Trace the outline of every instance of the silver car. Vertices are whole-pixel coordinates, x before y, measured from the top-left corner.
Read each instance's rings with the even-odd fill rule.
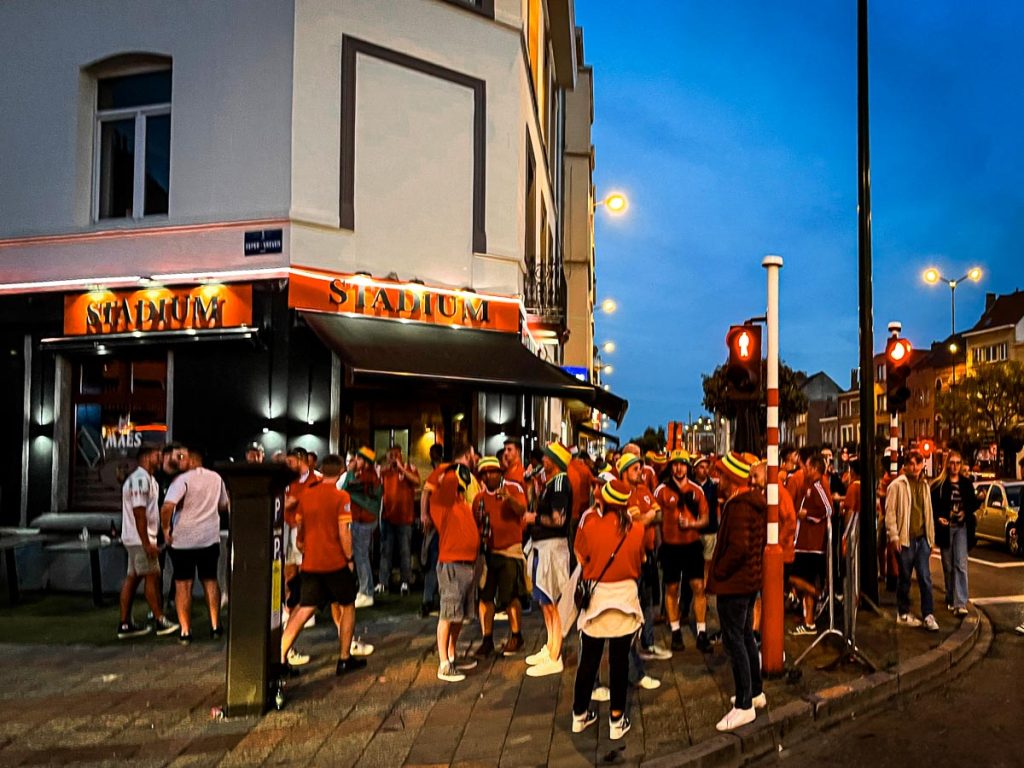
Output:
[[[979,502],[977,513],[977,537],[1004,543],[1010,553],[1017,557],[1022,555],[1021,543],[1017,523],[1024,486],[1024,481],[983,481],[976,484],[975,489]]]

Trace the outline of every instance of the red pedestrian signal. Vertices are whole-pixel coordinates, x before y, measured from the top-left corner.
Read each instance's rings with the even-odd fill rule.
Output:
[[[929,440],[923,440],[920,445],[921,451],[924,456],[927,457],[931,456],[933,449],[933,443]]]
[[[911,393],[907,383],[911,367],[912,349],[910,342],[906,338],[892,337],[887,341],[885,356],[886,388],[886,395],[889,414],[894,414],[906,411],[906,405]]]
[[[726,370],[726,376],[729,387],[729,395],[734,399],[757,399],[761,381],[761,327],[753,324],[731,326],[726,338],[729,354],[729,358]]]

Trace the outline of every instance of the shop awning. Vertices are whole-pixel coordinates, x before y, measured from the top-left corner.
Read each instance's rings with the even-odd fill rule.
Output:
[[[620,423],[629,404],[615,395],[577,379],[531,353],[514,334],[418,323],[302,312],[305,322],[324,344],[336,352],[344,365],[348,383],[369,385],[389,380],[414,380],[471,386],[482,391],[525,393],[579,400],[601,411]]]

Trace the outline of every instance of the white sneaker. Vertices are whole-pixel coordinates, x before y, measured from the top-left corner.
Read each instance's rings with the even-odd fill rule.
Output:
[[[531,677],[539,677],[556,674],[560,674],[564,670],[562,658],[554,660],[548,659],[528,668],[527,675]]]
[[[592,693],[592,701],[597,702],[606,702],[610,701],[610,689],[605,686],[597,686]]]
[[[655,690],[661,686],[661,681],[648,675],[644,675],[638,683],[637,686],[647,690]]]
[[[374,588],[374,594],[384,594],[386,590],[385,584],[377,584]]]
[[[671,659],[673,654],[670,650],[662,648],[656,644],[655,644],[647,648],[643,648],[638,652],[642,660],[666,660]]]
[[[573,714],[572,729],[572,733],[581,733],[588,727],[596,722],[598,718],[597,712],[593,710],[589,710],[581,715]]]
[[[505,622],[508,621],[508,616],[507,611],[500,611],[495,613],[494,617],[494,621],[501,621]]]
[[[734,708],[724,716],[716,725],[717,731],[731,731],[743,725],[753,722],[756,718],[756,711],[754,707],[745,710]]]
[[[1014,630],[1016,634],[1020,635],[1024,635],[1024,623],[1023,621],[1020,625],[1016,626]]]
[[[362,593],[358,593],[353,604],[355,608],[363,608],[372,607],[374,604],[374,597],[365,595]]]
[[[466,679],[466,675],[459,671],[449,662],[445,662],[438,667],[437,678],[446,682],[460,682]]]
[[[356,638],[351,641],[350,648],[350,655],[360,657],[370,656],[374,651],[374,646],[371,644],[362,642],[360,638]]]
[[[289,651],[287,655],[287,663],[292,666],[302,666],[308,664],[310,660],[310,656],[299,652],[293,647]]]
[[[530,655],[525,658],[525,661],[528,666],[536,665],[550,660],[549,652],[545,644],[537,653]]]
[[[925,617],[924,624],[925,629],[930,632],[939,632],[939,626],[933,614],[930,614]]]
[[[616,720],[609,718],[609,736],[611,740],[620,740],[629,731],[631,724],[628,717],[625,713]]]
[[[400,596],[404,597],[408,595],[410,590],[407,582],[402,582],[400,588]]]
[[[897,624],[903,626],[914,628],[920,627],[922,625],[922,621],[912,614],[903,614],[897,616]]]
[[[752,698],[752,704],[755,709],[764,709],[767,705],[766,696],[762,691],[762,693]],[[735,704],[735,696],[730,696],[730,703]]]

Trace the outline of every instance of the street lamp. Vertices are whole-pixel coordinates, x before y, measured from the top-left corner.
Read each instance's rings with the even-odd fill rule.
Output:
[[[606,354],[610,354],[614,353],[616,349],[616,345],[614,341],[609,340],[602,345],[602,349]]]
[[[611,192],[602,200],[595,200],[594,205],[595,210],[599,206],[604,206],[607,211],[614,215],[617,215],[625,212],[629,204],[628,200],[624,194],[620,192]]]
[[[618,306],[614,299],[607,298],[602,301],[600,305],[601,311],[607,314],[613,314],[617,310]]]
[[[609,375],[614,373],[614,367],[610,364],[605,364],[602,369],[602,371],[605,375]]]
[[[923,278],[926,283],[934,285],[941,281],[947,284],[951,291],[951,337],[955,336],[955,292],[958,285],[966,279],[976,283],[980,281],[983,273],[980,267],[974,266],[958,279],[951,279],[944,277],[935,266],[927,268],[923,274]],[[952,383],[956,385],[956,362],[955,357],[952,361]],[[955,355],[957,348],[955,342],[951,342],[949,349]]]

